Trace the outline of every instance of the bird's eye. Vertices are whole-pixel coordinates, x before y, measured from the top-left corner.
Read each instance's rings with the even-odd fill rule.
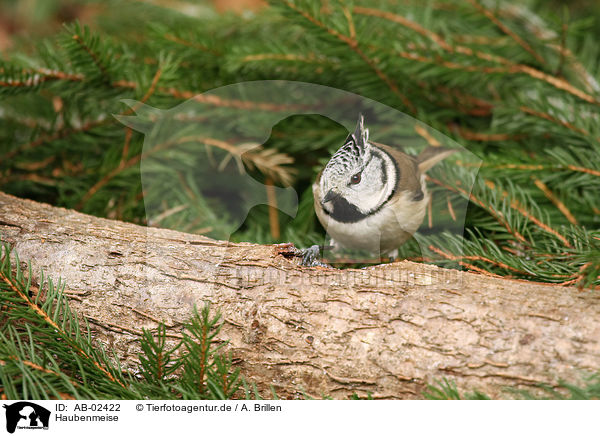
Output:
[[[360,172],[355,174],[351,177],[351,184],[358,184],[361,180],[361,174]]]

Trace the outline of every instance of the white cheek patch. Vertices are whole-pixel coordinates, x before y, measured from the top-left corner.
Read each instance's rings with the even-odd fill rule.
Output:
[[[332,213],[333,209],[332,208],[331,202],[325,203],[326,204],[321,203],[322,199],[323,199],[327,192],[327,185],[325,182],[325,177],[328,176],[324,173],[321,178],[319,185],[320,194],[320,198],[318,200],[321,204],[324,210],[328,212],[328,213]]]
[[[334,173],[328,165],[324,171],[320,181],[321,199],[325,196],[329,189],[334,189],[341,194],[342,198],[359,212],[364,215],[376,213],[391,197],[395,189],[397,178],[396,166],[389,155],[383,150],[367,147],[365,151],[365,157],[368,157],[368,164],[360,173],[362,178],[358,184],[351,183],[351,177],[360,170],[355,165],[353,169],[347,166],[341,173],[339,166]],[[333,203],[328,202],[322,206],[327,213],[334,213]],[[335,183],[330,179],[334,178]]]
[[[326,173],[323,173],[319,184],[320,192],[321,197],[322,197],[326,194],[326,190],[325,177],[327,176]]]
[[[365,213],[374,212],[384,204],[389,199],[393,192],[396,180],[396,173],[395,166],[388,156],[384,152],[375,154],[363,172],[364,177],[359,186],[362,185],[360,190],[361,200],[361,208]]]

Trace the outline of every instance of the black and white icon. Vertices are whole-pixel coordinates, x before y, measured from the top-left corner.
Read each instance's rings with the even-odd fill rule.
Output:
[[[6,417],[6,428],[9,433],[14,433],[16,429],[48,429],[49,421],[51,412],[45,408],[34,403],[25,401],[21,401],[8,405],[4,405]]]

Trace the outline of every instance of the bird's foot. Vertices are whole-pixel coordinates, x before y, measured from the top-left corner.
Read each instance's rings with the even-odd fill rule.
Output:
[[[387,257],[387,262],[392,263],[398,260],[399,260],[399,251],[398,249],[394,249],[394,250],[389,251],[383,255]],[[386,258],[382,257],[382,260]]]
[[[319,245],[315,245],[304,249],[298,249],[296,255],[302,257],[301,265],[309,267],[313,267],[318,266],[325,267],[329,268],[330,266],[318,260],[320,257],[320,249]]]

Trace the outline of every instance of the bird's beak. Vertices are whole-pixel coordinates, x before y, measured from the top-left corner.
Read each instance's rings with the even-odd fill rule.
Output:
[[[332,190],[329,190],[326,194],[321,202],[321,204],[324,204],[337,198],[341,195],[340,194]]]

